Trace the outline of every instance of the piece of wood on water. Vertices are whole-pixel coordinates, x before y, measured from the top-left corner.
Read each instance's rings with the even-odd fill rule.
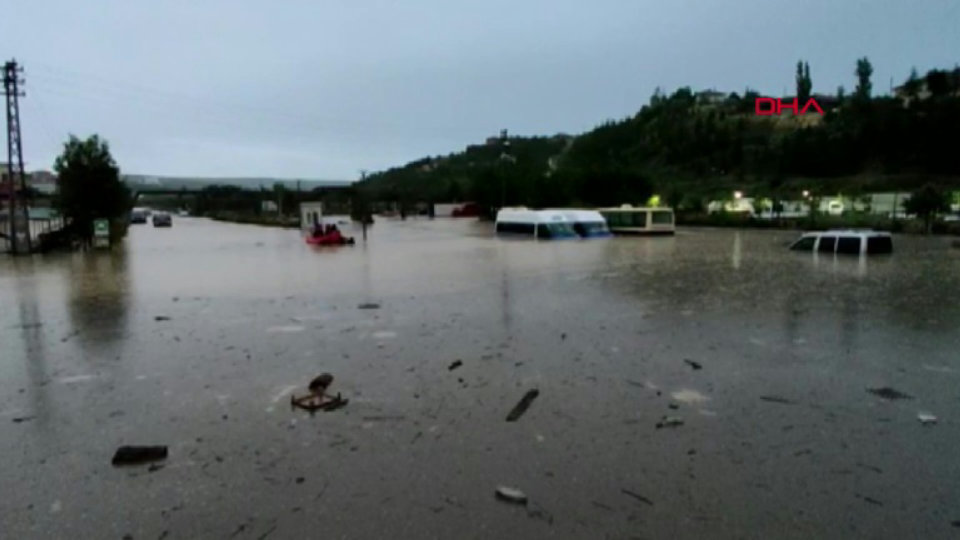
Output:
[[[534,399],[538,398],[539,392],[537,389],[531,389],[525,393],[525,394],[517,404],[510,412],[505,421],[513,422],[519,419],[531,405]]]
[[[654,505],[653,501],[646,497],[642,495],[632,491],[625,489],[621,489],[621,492],[648,505],[652,506]]]
[[[167,446],[121,446],[116,451],[112,459],[112,465],[116,466],[127,465],[137,465],[166,459],[168,455],[168,450]]]

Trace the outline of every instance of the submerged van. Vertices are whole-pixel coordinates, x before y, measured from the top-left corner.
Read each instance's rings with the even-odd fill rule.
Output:
[[[497,213],[495,229],[497,235],[505,235],[526,236],[538,239],[553,239],[576,238],[577,234],[564,215],[560,211],[535,210],[522,207],[518,208],[504,208]]]
[[[805,233],[789,247],[793,251],[814,251],[820,253],[847,254],[859,255],[870,254],[888,254],[893,252],[892,239],[890,233],[863,229],[847,229]]]
[[[555,209],[554,211],[560,212],[571,225],[576,234],[583,238],[609,237],[613,235],[609,230],[605,217],[595,210],[573,209]]]

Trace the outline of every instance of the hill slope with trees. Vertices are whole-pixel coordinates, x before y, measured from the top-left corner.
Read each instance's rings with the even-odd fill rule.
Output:
[[[960,69],[933,70],[920,78],[914,71],[894,96],[871,96],[872,65],[864,58],[857,60],[855,90],[848,95],[841,86],[834,95],[813,94],[809,64],[798,62],[796,96],[801,108],[810,95],[825,114],[758,116],[754,105],[759,94],[749,90],[742,94],[696,93],[684,87],[666,96],[658,89],[647,104],[631,117],[607,122],[580,136],[508,137],[443,157],[426,158],[371,175],[357,186],[366,198],[409,205],[415,202],[474,201],[487,208],[523,204],[528,206],[638,204],[656,192],[670,205],[691,209],[701,208],[709,198],[723,198],[736,189],[772,199],[795,197],[803,189],[849,194],[896,189],[912,190],[927,183],[960,186],[960,153],[955,150],[960,121]]]

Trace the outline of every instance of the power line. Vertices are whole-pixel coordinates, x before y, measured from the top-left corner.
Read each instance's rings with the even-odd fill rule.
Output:
[[[320,126],[329,126],[335,124],[345,124],[377,130],[392,128],[404,129],[410,126],[410,122],[405,120],[384,121],[383,117],[376,119],[368,117],[345,120],[332,115],[321,117],[309,112],[298,111],[294,114],[285,109],[272,107],[253,106],[247,103],[231,102],[224,98],[203,98],[187,94],[168,91],[129,81],[109,80],[103,77],[55,68],[45,67],[36,76],[53,83],[72,86],[81,85],[96,88],[98,92],[110,92],[145,99],[163,100],[181,106],[185,103],[190,103],[205,110],[216,109],[227,111],[233,114],[256,115],[265,120],[274,121],[279,120],[316,129]],[[448,125],[432,125],[435,131],[454,133],[462,133],[462,124],[452,123]],[[423,127],[424,118],[418,118],[418,123]],[[330,130],[335,132],[339,129],[331,126]],[[432,116],[425,120],[435,120]]]

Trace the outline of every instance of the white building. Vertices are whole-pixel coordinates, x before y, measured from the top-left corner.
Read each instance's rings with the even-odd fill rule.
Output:
[[[310,230],[316,225],[322,224],[323,214],[323,203],[318,201],[316,202],[304,202],[300,203],[300,217],[301,229],[306,231]]]

